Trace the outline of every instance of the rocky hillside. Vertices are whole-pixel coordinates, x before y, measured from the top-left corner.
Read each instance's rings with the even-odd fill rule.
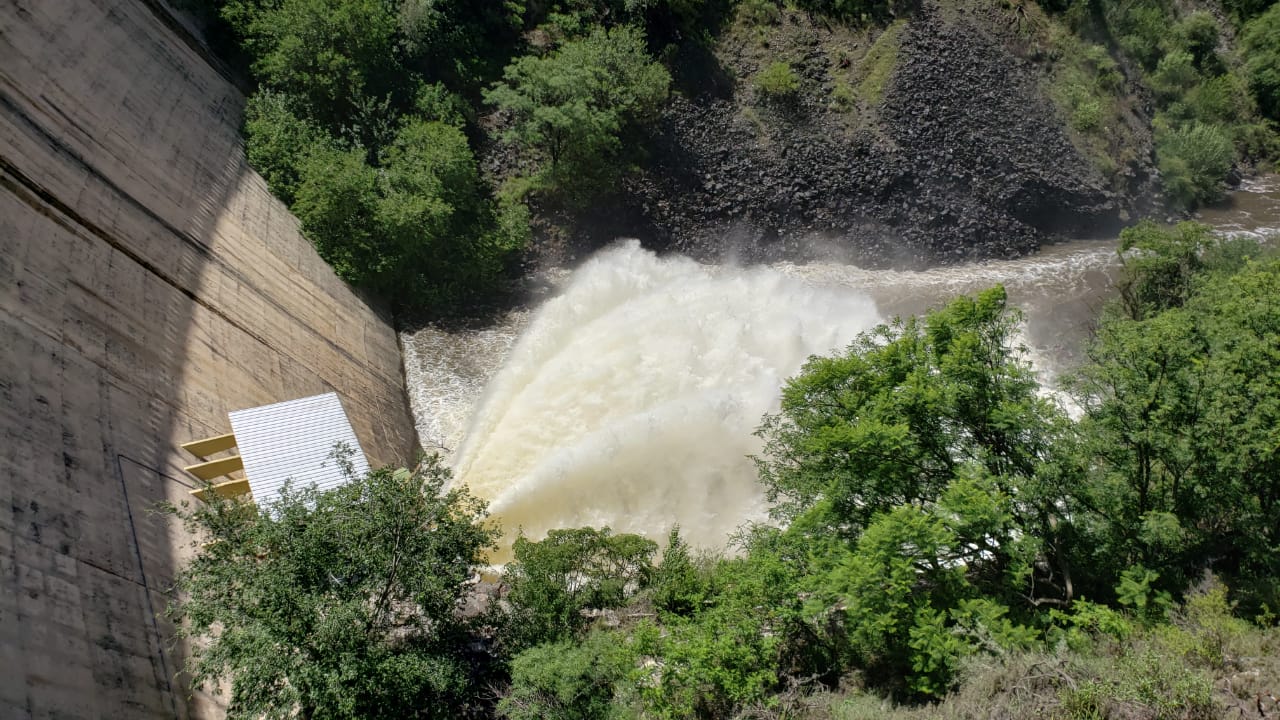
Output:
[[[717,42],[713,58],[679,58],[675,64],[680,92],[674,94],[654,134],[648,163],[629,183],[621,208],[608,208],[578,230],[598,242],[603,235],[640,234],[647,243],[705,257],[731,256],[748,259],[839,257],[866,264],[904,266],[1023,254],[1057,238],[1093,236],[1113,232],[1137,205],[1151,174],[1150,143],[1124,171],[1138,180],[1120,194],[1071,138],[1072,129],[1047,92],[1053,66],[1038,56],[1032,22],[1018,6],[928,1],[907,17],[882,28],[856,31],[799,11],[781,10],[775,16],[749,21],[741,15]],[[761,78],[774,63],[789,65],[796,89],[770,93]]]

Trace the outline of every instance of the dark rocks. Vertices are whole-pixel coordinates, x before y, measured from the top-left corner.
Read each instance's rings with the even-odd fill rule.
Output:
[[[814,46],[797,69],[811,93],[787,111],[747,106],[741,86],[733,97],[674,97],[663,115],[645,172],[629,181],[628,193],[646,217],[650,244],[712,259],[727,253],[750,260],[839,258],[873,266],[908,266],[1025,254],[1056,237],[1092,235],[1115,228],[1124,202],[1107,191],[1099,174],[1074,148],[1052,106],[1038,89],[1038,69],[1011,52],[977,19],[945,20],[928,2],[903,30],[896,68],[873,126],[850,128],[847,117],[826,107],[822,87],[831,87],[825,52]]]

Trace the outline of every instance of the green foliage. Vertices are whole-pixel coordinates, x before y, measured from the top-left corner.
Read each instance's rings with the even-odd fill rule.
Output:
[[[1250,263],[1233,246],[1210,244],[1207,228],[1187,224],[1168,232],[1146,224],[1126,233],[1124,246],[1138,251],[1126,256],[1126,277],[1122,285],[1123,310],[1106,316],[1090,353],[1093,363],[1081,370],[1073,387],[1086,411],[1079,432],[1088,478],[1076,492],[1091,513],[1092,546],[1105,549],[1111,559],[1095,558],[1094,568],[1109,566],[1117,578],[1121,569],[1140,564],[1159,574],[1161,590],[1179,591],[1203,569],[1206,558],[1215,558],[1215,567],[1243,587],[1276,573],[1274,523],[1264,520],[1280,500],[1272,475],[1280,465],[1273,429],[1280,416],[1279,366],[1273,344],[1280,331],[1280,316],[1271,300],[1280,292],[1280,269],[1275,262]]]
[[[1254,93],[1262,114],[1271,119],[1280,121],[1280,5],[1272,4],[1267,11],[1246,25],[1241,38],[1241,47],[1245,54],[1244,73],[1250,87]]]
[[[1150,318],[1168,309],[1180,307],[1190,298],[1196,278],[1204,269],[1204,254],[1214,241],[1209,226],[1187,222],[1181,223],[1172,230],[1164,229],[1148,219],[1122,231],[1118,251],[1121,255],[1125,272],[1119,283],[1119,296],[1125,316],[1136,321]]]
[[[784,61],[775,61],[763,69],[756,77],[756,86],[760,93],[767,99],[779,100],[793,97],[799,90],[799,78],[792,69],[790,64]]]
[[[752,25],[759,26],[777,24],[781,19],[781,8],[776,0],[742,0],[738,5],[739,15]]]
[[[653,572],[651,561],[657,550],[657,543],[633,534],[614,535],[609,529],[577,528],[550,531],[543,541],[531,541],[521,535],[513,545],[514,561],[505,568],[505,579],[511,588],[507,600],[512,605],[508,642],[516,649],[574,636],[587,624],[583,610],[620,607],[639,590],[647,585]]]
[[[1007,619],[1008,608],[1001,600],[1013,600],[1033,591],[1033,565],[1039,553],[1039,541],[1023,535],[1015,520],[1012,500],[988,479],[968,478],[956,481],[936,505],[922,509],[905,505],[878,517],[860,537],[855,547],[818,585],[817,599],[822,605],[845,608],[842,623],[855,664],[881,685],[905,678],[908,691],[923,695],[942,695],[947,691],[961,658],[988,645],[999,648],[1028,646],[1037,634]]]
[[[879,35],[869,50],[863,62],[864,73],[858,85],[858,95],[868,106],[877,106],[882,102],[885,90],[897,64],[902,32],[906,22],[897,21],[887,27]]]
[[[339,276],[356,283],[376,284],[378,279],[393,271],[398,253],[386,244],[376,231],[375,220],[380,197],[378,172],[365,162],[365,152],[320,145],[306,154],[299,169],[300,180],[293,209],[308,237]]]
[[[1230,137],[1217,126],[1194,122],[1160,134],[1157,144],[1157,155],[1165,189],[1176,203],[1184,207],[1194,207],[1200,204],[1220,200],[1224,194],[1224,180],[1233,163],[1235,154]]]
[[[1121,605],[1131,609],[1141,618],[1148,622],[1156,622],[1164,620],[1172,603],[1172,597],[1169,592],[1156,589],[1154,585],[1160,574],[1139,565],[1121,572],[1120,582],[1116,589],[1117,600]]]
[[[1136,60],[1148,71],[1154,70],[1162,55],[1161,43],[1168,35],[1170,20],[1170,12],[1166,3],[1161,0],[1135,0],[1131,2],[1104,2],[1100,4],[1105,22],[1126,54]]]
[[[634,674],[634,683],[649,715],[657,718],[727,717],[745,704],[761,701],[780,684],[782,672],[804,662],[798,655],[804,639],[811,636],[801,614],[801,601],[797,593],[798,567],[772,552],[759,548],[746,558],[722,561],[714,573],[713,588],[701,610],[687,621],[676,618],[661,628],[651,625],[637,629],[638,652],[656,659],[657,667],[640,667]]]
[[[368,164],[363,149],[342,150],[331,145],[314,146],[302,159],[293,209],[308,237],[341,278],[392,296],[400,305],[427,306],[440,310],[481,297],[497,283],[507,258],[522,247],[529,231],[519,215],[499,215],[484,192],[473,155],[461,130],[448,124],[412,119],[402,125],[382,151],[378,169]]]
[[[672,529],[661,563],[654,571],[651,583],[653,603],[662,611],[677,615],[690,616],[700,609],[709,591],[707,580],[691,555],[689,545],[681,538],[678,527]]]
[[[970,462],[1006,482],[1033,476],[1047,446],[1054,413],[1035,393],[1037,385],[1028,368],[1010,347],[1018,316],[1007,307],[1004,288],[994,288],[974,298],[962,298],[922,319],[899,320],[861,335],[843,356],[810,358],[801,372],[783,387],[781,414],[767,416],[757,432],[765,441],[763,454],[755,462],[778,518],[793,519],[822,501],[833,527],[848,535],[861,531],[875,514],[899,505],[934,501]]]
[[[283,93],[299,104],[302,116],[318,122],[334,133],[351,123],[366,100],[379,100],[394,90],[401,79],[395,43],[397,20],[392,4],[380,0],[228,0],[221,12],[242,38],[243,46],[253,59],[253,71],[267,88]]]
[[[1162,57],[1150,79],[1152,87],[1167,101],[1180,98],[1200,81],[1200,75],[1194,64],[1194,58],[1191,53],[1183,51],[1173,51]]]
[[[564,192],[572,201],[582,202],[613,187],[624,134],[642,126],[655,115],[667,95],[670,77],[667,71],[648,57],[642,33],[627,26],[596,31],[581,39],[569,41],[548,56],[523,56],[506,68],[503,80],[485,93],[485,101],[512,115],[512,123],[504,139],[544,160],[543,175],[549,188]]]
[[[618,716],[614,706],[615,686],[632,672],[636,661],[635,653],[626,638],[615,633],[592,632],[580,642],[567,640],[540,645],[521,652],[511,662],[511,689],[498,705],[499,714],[511,720],[604,720]]]
[[[245,113],[246,152],[249,162],[263,176],[272,192],[287,204],[293,204],[302,176],[302,166],[310,151],[329,144],[329,138],[321,129],[293,114],[288,108],[286,96],[269,90],[261,90],[248,98]]]
[[[198,638],[187,669],[197,686],[230,679],[229,718],[351,718],[452,717],[469,694],[469,666],[460,653],[470,628],[456,612],[467,581],[497,534],[482,523],[485,505],[462,490],[444,491],[449,471],[433,456],[413,472],[380,469],[333,490],[287,489],[278,501],[260,509],[237,500],[214,499],[193,509],[169,507],[204,544],[175,581],[179,599],[168,610],[187,636]]]
[[[526,211],[512,203],[494,204],[483,184],[463,129],[472,110],[440,81],[432,82],[405,63],[443,50],[456,51],[464,44],[455,35],[458,28],[499,27],[504,21],[456,2],[360,0],[229,0],[222,13],[241,36],[261,86],[246,108],[247,155],[278,197],[290,205],[311,242],[342,278],[388,297],[396,307],[448,312],[484,299],[499,289],[509,261],[530,238]],[[456,81],[474,71],[460,66],[436,74]]]

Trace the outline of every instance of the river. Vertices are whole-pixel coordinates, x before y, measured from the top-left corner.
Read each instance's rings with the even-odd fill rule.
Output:
[[[1045,386],[1080,360],[1093,322],[1110,292],[1118,264],[1115,239],[1062,243],[1021,259],[943,267],[919,272],[871,271],[840,263],[743,267],[701,264],[678,256],[658,257],[627,240],[601,251],[574,270],[545,276],[548,298],[512,312],[483,329],[460,331],[429,327],[401,334],[410,396],[422,445],[448,455],[457,479],[485,500],[508,535],[520,528],[534,538],[553,528],[594,525],[661,538],[676,523],[694,545],[719,549],[742,523],[764,518],[767,509],[749,456],[760,448],[752,432],[765,412],[776,410],[780,385],[811,355],[841,350],[859,333],[893,317],[919,313],[959,295],[1002,283],[1025,318],[1020,341]],[[1199,219],[1226,233],[1264,238],[1280,230],[1280,176],[1247,179],[1224,207],[1203,210]]]

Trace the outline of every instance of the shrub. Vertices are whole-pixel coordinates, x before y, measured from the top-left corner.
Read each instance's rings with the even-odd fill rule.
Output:
[[[1197,11],[1187,16],[1175,25],[1165,39],[1165,46],[1173,50],[1187,52],[1192,56],[1195,67],[1207,75],[1215,75],[1224,68],[1216,53],[1219,35],[1217,22],[1211,14],[1205,11]]]
[[[1241,46],[1245,53],[1244,74],[1257,100],[1261,113],[1274,120],[1280,120],[1280,5],[1273,4],[1267,12],[1248,23],[1241,38]]]
[[[1164,133],[1157,143],[1157,155],[1165,189],[1177,204],[1190,208],[1206,202],[1214,202],[1222,198],[1224,193],[1223,182],[1234,161],[1234,149],[1229,135],[1216,125],[1193,122]]]
[[[328,134],[313,124],[298,117],[288,107],[286,96],[263,88],[251,96],[246,103],[245,114],[246,154],[251,166],[263,176],[273,194],[287,204],[293,204],[302,176],[302,167],[309,152],[319,146],[330,144]]]
[[[1185,103],[1188,110],[1189,119],[1197,120],[1203,123],[1216,123],[1228,127],[1254,115],[1254,109],[1247,87],[1237,74],[1228,72],[1200,83],[1185,96]]]
[[[752,25],[759,26],[777,24],[781,18],[781,10],[776,0],[742,0],[739,5],[739,12],[742,18]]]
[[[513,545],[514,561],[506,567],[505,578],[511,589],[507,598],[512,607],[507,642],[517,649],[570,637],[586,626],[583,610],[620,607],[640,589],[646,586],[653,571],[651,560],[657,549],[656,543],[634,534],[614,535],[609,528],[598,529],[584,528],[551,530],[543,541],[532,541],[520,536]]]
[[[593,632],[580,642],[569,640],[535,646],[517,655],[511,662],[511,687],[498,706],[499,715],[514,720],[603,720],[614,716],[615,684],[627,677],[635,665],[635,654],[625,637],[609,632]]]
[[[516,207],[499,211],[485,194],[474,158],[461,129],[443,123],[412,120],[403,124],[380,155],[380,168],[368,164],[365,150],[319,145],[308,152],[299,169],[300,180],[293,209],[320,255],[346,280],[389,296],[396,304],[444,310],[486,296],[497,284],[509,256],[521,247],[529,232]]]
[[[505,67],[503,80],[484,93],[486,102],[513,115],[513,121],[503,140],[538,156],[544,164],[542,174],[549,190],[560,191],[570,203],[581,204],[611,189],[616,183],[623,134],[649,123],[666,99],[671,75],[648,56],[643,33],[626,26],[609,30],[597,29],[585,38],[569,41],[546,57],[524,56]]]
[[[1071,124],[1077,130],[1083,132],[1093,132],[1101,128],[1102,112],[1102,106],[1098,100],[1090,98],[1081,102],[1075,108],[1071,117]]]
[[[229,681],[228,718],[457,718],[469,693],[469,665],[463,651],[474,628],[456,612],[471,576],[497,533],[483,523],[485,504],[459,489],[445,491],[450,471],[433,457],[415,471],[380,469],[331,490],[285,488],[279,499],[263,509],[209,492],[210,501],[190,510],[170,507],[203,544],[178,576],[171,614],[186,636],[199,637],[187,669],[196,687]]]
[[[798,5],[804,8],[818,12],[828,16],[849,22],[860,24],[868,24],[884,21],[891,17],[898,4],[891,0],[799,0]]]
[[[800,86],[798,77],[789,63],[782,61],[775,61],[765,68],[756,76],[756,87],[766,100],[777,100],[793,97],[799,90]]]
[[[832,103],[834,108],[843,111],[848,111],[854,108],[856,104],[856,96],[852,88],[843,83],[838,83],[832,92]]]
[[[1194,59],[1191,53],[1178,50],[1169,53],[1160,59],[1155,71],[1150,77],[1151,87],[1167,101],[1180,98],[1199,81],[1200,76],[1195,67]]]
[[[708,584],[691,555],[689,545],[680,537],[678,528],[674,528],[669,535],[669,544],[663,555],[661,564],[655,569],[651,583],[653,603],[661,610],[670,614],[690,616],[701,608],[709,590]]]

